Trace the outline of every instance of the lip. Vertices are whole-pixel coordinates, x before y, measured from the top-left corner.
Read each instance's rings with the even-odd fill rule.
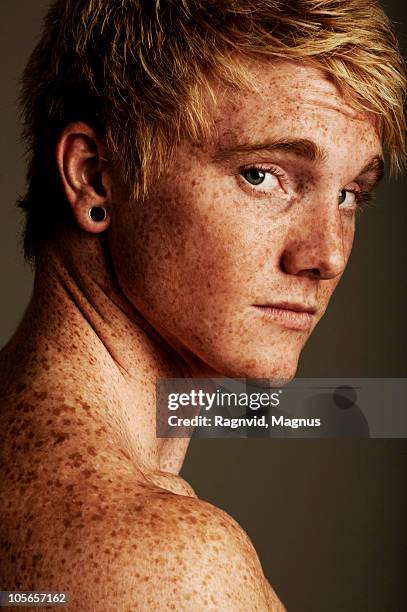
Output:
[[[266,318],[271,319],[288,328],[296,330],[306,331],[311,327],[313,320],[313,316],[316,311],[315,307],[299,303],[282,302],[275,304],[263,304],[265,305],[254,304],[253,306],[263,314]]]

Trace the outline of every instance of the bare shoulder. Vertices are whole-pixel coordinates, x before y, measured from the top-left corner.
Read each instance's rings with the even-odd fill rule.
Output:
[[[221,510],[201,500],[160,490],[152,494],[135,498],[116,511],[114,517],[105,516],[104,524],[90,527],[87,549],[98,550],[93,563],[84,564],[76,588],[78,607],[88,606],[97,612],[109,609],[132,610],[194,610],[209,609],[235,612],[241,610],[284,612],[283,608],[274,592],[265,579],[256,553],[247,535],[231,517]],[[103,547],[92,541],[100,528],[99,542],[103,532]]]

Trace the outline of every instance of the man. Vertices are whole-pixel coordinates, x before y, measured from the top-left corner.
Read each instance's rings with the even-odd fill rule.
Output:
[[[1,583],[7,590],[68,591],[73,610],[283,610],[245,533],[227,514],[200,500],[179,474],[189,440],[160,440],[155,437],[155,386],[157,379],[184,376],[206,377],[293,378],[301,349],[323,313],[348,261],[354,236],[355,214],[382,175],[384,146],[394,167],[402,163],[404,152],[404,121],[401,104],[406,83],[394,36],[379,6],[371,0],[279,3],[274,1],[142,2],[127,0],[65,0],[54,4],[24,76],[25,133],[32,150],[28,192],[23,204],[28,213],[25,248],[37,267],[33,297],[23,322],[0,356],[2,378]]]

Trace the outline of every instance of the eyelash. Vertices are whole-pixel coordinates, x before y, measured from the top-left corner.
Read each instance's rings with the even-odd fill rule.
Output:
[[[287,184],[288,180],[285,174],[278,167],[272,166],[267,166],[259,164],[252,164],[240,168],[237,174],[239,176],[243,179],[248,186],[250,185],[243,177],[244,172],[250,169],[260,170],[272,174],[281,180],[281,182]],[[374,199],[374,194],[372,191],[360,190],[346,190],[346,191],[355,195],[356,205],[356,212],[359,213],[363,211]],[[252,191],[258,194],[269,194],[270,190],[253,189]]]
[[[269,173],[275,176],[280,179],[281,183],[286,184],[289,182],[284,172],[275,166],[267,166],[260,164],[251,164],[240,168],[237,174],[238,177],[239,175],[249,187],[251,185],[244,179],[243,174],[246,171],[252,169],[258,170]],[[253,189],[252,191],[258,194],[269,194],[270,190]]]
[[[347,191],[354,194],[356,199],[357,210],[360,211],[364,210],[366,206],[374,200],[374,193],[370,191],[366,191],[360,190],[361,191],[353,190],[345,190]]]

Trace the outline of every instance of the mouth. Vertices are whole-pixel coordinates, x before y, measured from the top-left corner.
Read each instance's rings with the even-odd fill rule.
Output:
[[[298,303],[280,302],[282,303],[260,305],[256,304],[252,305],[266,318],[272,320],[290,329],[302,331],[308,331],[312,324],[316,310],[315,306]]]

